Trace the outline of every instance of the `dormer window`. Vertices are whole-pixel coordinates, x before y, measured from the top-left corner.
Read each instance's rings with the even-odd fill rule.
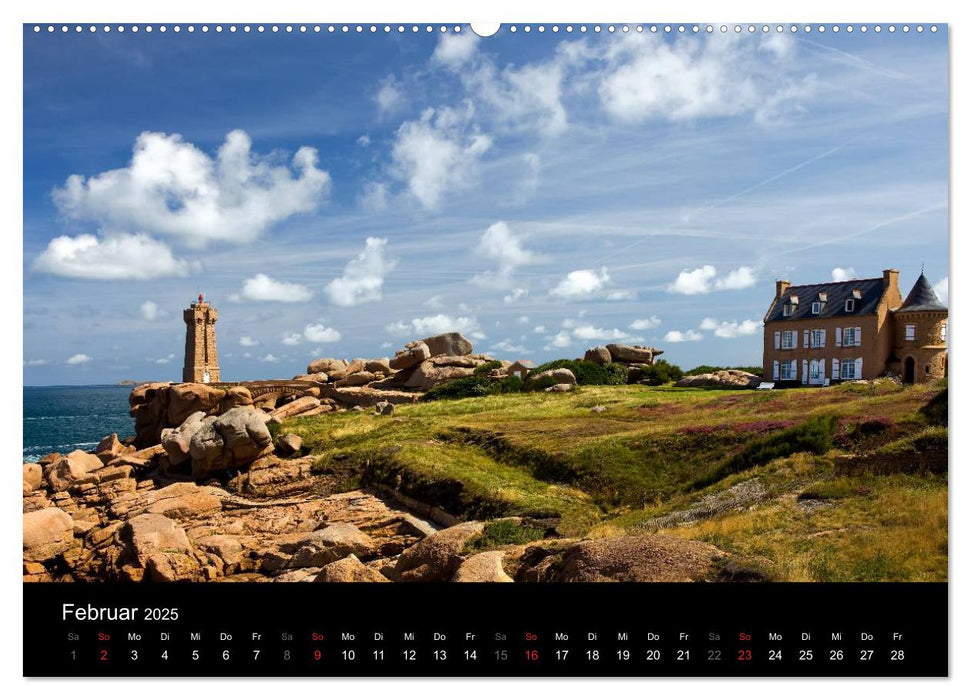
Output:
[[[855,299],[847,299],[845,303],[845,312],[853,312],[855,309]]]
[[[822,306],[822,302],[818,301],[814,301],[812,304],[812,314],[817,315],[821,312]]]
[[[792,315],[793,305],[790,303],[786,303],[783,307],[783,316],[788,317]]]
[[[799,301],[799,297],[796,295],[791,295],[789,298],[791,304],[794,306],[798,305]]]
[[[825,292],[820,292],[819,295],[819,301],[823,303],[825,303],[828,299],[828,294]]]
[[[852,293],[853,298],[857,300],[863,299],[862,298],[862,294],[861,290],[858,289],[854,289]]]

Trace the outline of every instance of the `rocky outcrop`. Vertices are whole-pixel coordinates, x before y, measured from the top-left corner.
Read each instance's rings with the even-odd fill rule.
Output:
[[[468,355],[472,354],[473,350],[473,344],[460,333],[456,332],[452,332],[425,338],[422,342],[427,346],[431,356],[443,355],[447,356]]]
[[[453,582],[511,583],[515,580],[507,574],[503,567],[505,552],[500,550],[482,552],[471,556],[461,563],[452,579]]]
[[[130,453],[135,452],[135,448],[121,442],[116,434],[112,433],[101,440],[98,444],[94,451],[104,464],[106,464],[118,457]]]
[[[322,567],[319,574],[314,578],[314,582],[363,583],[390,583],[389,579],[375,569],[363,564],[353,553],[344,558],[326,565]]]
[[[563,384],[571,386],[575,386],[577,383],[576,377],[570,369],[566,368],[556,368],[529,375],[530,381],[535,382],[541,382],[545,380],[551,379],[554,384]]]
[[[57,508],[51,507],[23,514],[23,558],[25,562],[45,562],[67,551],[74,543],[74,524],[71,516]]]
[[[436,532],[402,553],[395,567],[394,580],[409,582],[446,582],[451,580],[463,561],[461,553],[467,543],[472,539],[481,534],[485,523],[473,521],[464,523]]]
[[[40,464],[34,463],[23,463],[23,481],[24,495],[40,488],[44,482],[43,470]]]
[[[171,465],[177,465],[186,461],[190,455],[190,446],[191,440],[201,427],[206,414],[201,411],[190,414],[179,427],[172,429],[163,429],[161,437],[161,443]]]
[[[47,474],[47,479],[54,491],[65,491],[78,480],[84,477],[91,472],[101,469],[105,465],[99,457],[80,450],[76,450],[60,458],[51,465]]]
[[[394,358],[389,361],[389,368],[393,370],[406,370],[417,366],[432,356],[427,345],[421,341],[415,341],[410,343],[406,344],[405,349],[397,352]]]
[[[584,360],[597,363],[597,364],[604,365],[613,361],[610,351],[604,346],[596,346],[585,351]]]
[[[324,373],[328,375],[345,371],[348,363],[344,360],[332,358],[319,358],[309,364],[307,370],[307,374],[311,375],[319,373]]]
[[[237,407],[217,417],[206,417],[190,441],[190,453],[192,461],[192,475],[195,480],[203,479],[212,474],[231,468],[244,466],[273,451],[273,443],[262,414],[251,407]]]
[[[282,456],[287,457],[299,454],[303,446],[303,441],[301,437],[292,433],[288,433],[277,438],[274,443],[275,448],[278,454]]]
[[[756,388],[763,381],[761,377],[741,370],[730,370],[732,369],[684,377],[674,384],[679,387],[703,387],[744,389],[749,388]]]
[[[312,396],[301,396],[271,411],[269,415],[278,418],[282,420],[300,415],[305,414],[317,408],[321,405],[320,399]]]

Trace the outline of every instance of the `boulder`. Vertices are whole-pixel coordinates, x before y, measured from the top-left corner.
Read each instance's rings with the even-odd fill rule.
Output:
[[[560,383],[562,384],[556,384],[546,388],[544,391],[550,393],[564,393],[572,391],[575,388],[575,384]]]
[[[382,378],[384,376],[371,372],[362,370],[353,374],[348,374],[342,379],[335,381],[335,386],[340,387],[362,386]]]
[[[171,465],[181,464],[189,458],[191,439],[201,427],[206,414],[201,411],[193,412],[178,428],[162,430],[161,443]]]
[[[331,358],[320,358],[313,361],[308,365],[307,374],[311,375],[321,373],[331,374],[331,373],[345,370],[347,366],[346,360]]]
[[[352,374],[364,371],[365,363],[362,359],[354,359],[341,369],[336,369],[328,372],[330,380],[336,382]]]
[[[474,367],[436,366],[430,360],[421,364],[412,374],[405,383],[406,387],[420,388],[424,392],[447,381],[454,379],[472,376],[474,372]]]
[[[161,551],[149,555],[145,563],[146,573],[150,581],[158,583],[166,583],[182,581],[195,581],[203,578],[199,561],[187,553],[179,552]]]
[[[51,487],[55,492],[65,491],[76,481],[82,478],[90,472],[100,469],[105,465],[98,456],[80,450],[76,450],[62,457],[51,465],[48,477]]]
[[[422,342],[414,342],[406,345],[406,349],[398,352],[395,357],[389,361],[389,369],[394,370],[403,370],[412,368],[417,366],[426,360],[431,356],[430,350],[426,344]]]
[[[359,583],[390,583],[389,579],[376,570],[362,563],[353,553],[344,558],[330,563],[324,566],[313,580],[317,582]]]
[[[352,554],[359,557],[373,554],[375,547],[373,540],[351,523],[334,523],[314,532],[301,534],[294,538],[290,538],[281,543],[281,551],[292,554],[287,568],[321,567]]]
[[[607,411],[607,407],[602,405],[596,405],[598,406],[594,406],[589,410],[593,413],[602,413]]]
[[[208,487],[203,487],[193,483],[182,482],[169,485],[151,493],[151,502],[145,510],[146,513],[160,514],[173,519],[185,519],[220,511],[222,507],[222,499]]]
[[[32,463],[23,463],[23,480],[25,489],[25,493],[29,493],[41,487],[43,483],[43,470],[40,464]]]
[[[263,414],[251,407],[237,407],[218,417],[206,417],[190,441],[190,453],[192,460],[192,477],[197,480],[205,478],[211,474],[235,467],[244,466],[271,452],[273,448],[272,438],[266,426]],[[311,397],[305,397],[296,401],[308,400],[317,401]]]
[[[292,401],[277,408],[270,412],[270,416],[276,417],[282,419],[290,418],[307,412],[320,406],[321,402],[318,398],[311,396],[301,396]]]
[[[756,388],[762,381],[762,377],[740,370],[721,370],[716,372],[696,375],[685,377],[674,384],[679,387],[707,387],[744,389],[749,388]]]
[[[471,521],[441,530],[429,536],[402,552],[395,566],[395,580],[407,582],[449,582],[463,561],[461,553],[466,543],[482,533],[484,526],[483,522]]]
[[[160,553],[190,553],[191,546],[184,530],[168,517],[157,513],[145,513],[130,519],[122,527],[119,532],[122,541],[128,549],[129,553],[139,566],[144,568],[152,555]]]
[[[302,437],[291,433],[278,437],[275,443],[276,451],[283,456],[289,456],[297,454],[301,451],[303,444]]]
[[[250,391],[247,387],[241,386],[234,386],[227,389],[224,396],[220,399],[218,407],[218,413],[223,413],[233,408],[240,406],[252,406],[254,402]]]
[[[526,547],[516,581],[589,582],[698,582],[716,580],[719,570],[718,563],[726,554],[710,544],[668,535],[635,535],[580,541],[557,551],[543,546]]]
[[[607,347],[603,346],[595,346],[595,347],[587,349],[584,356],[584,360],[603,365],[613,362],[611,354]]]
[[[470,355],[473,351],[473,347],[472,343],[458,332],[452,332],[426,338],[422,341],[427,347],[431,356],[442,355]]]
[[[615,344],[609,344],[605,347],[608,350],[613,362],[653,364],[654,358],[664,352],[656,348],[637,345]]]
[[[318,383],[327,383],[329,380],[329,375],[324,372],[317,372],[319,373],[297,375],[292,378],[296,381],[302,381]]]
[[[292,458],[283,460],[273,454],[257,460],[250,465],[247,471],[240,473],[229,482],[229,488],[237,493],[263,498],[277,498],[310,491],[313,486],[312,473],[313,457]]]
[[[371,373],[387,375],[391,374],[392,372],[389,358],[377,358],[365,362],[364,370]]]
[[[122,443],[115,432],[101,439],[94,451],[104,464],[106,464],[115,458],[127,453],[134,452],[135,448],[129,446]]]
[[[529,375],[530,381],[542,381],[548,377],[553,379],[555,384],[559,384],[576,385],[577,381],[572,371],[566,368],[557,368]]]
[[[74,543],[74,522],[70,515],[57,508],[50,507],[23,514],[23,561],[42,562],[53,558],[71,548]]]
[[[197,548],[215,556],[224,563],[224,573],[229,573],[237,567],[242,560],[242,545],[235,539],[225,535],[210,535],[194,541]]]
[[[451,581],[455,582],[512,583],[513,579],[503,570],[504,551],[485,551],[471,556],[461,563]]]
[[[226,391],[201,383],[183,383],[171,386],[168,391],[167,426],[179,426],[192,414],[199,411],[209,414],[216,412],[219,408],[220,402],[226,395]]]
[[[375,415],[393,415],[395,411],[395,408],[394,404],[387,401],[379,401],[375,406]]]

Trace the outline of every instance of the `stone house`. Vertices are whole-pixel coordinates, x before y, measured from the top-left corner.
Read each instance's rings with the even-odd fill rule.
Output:
[[[528,375],[536,366],[534,362],[530,360],[518,360],[507,367],[507,374],[510,376],[516,376],[521,379],[525,380]]]
[[[848,380],[875,378],[887,372],[898,373],[907,383],[928,381],[947,376],[947,308],[941,304],[923,272],[905,300],[899,291],[899,271],[888,268],[882,277],[793,286],[786,280],[776,281],[775,296],[764,318],[763,374],[767,380],[815,385]]]

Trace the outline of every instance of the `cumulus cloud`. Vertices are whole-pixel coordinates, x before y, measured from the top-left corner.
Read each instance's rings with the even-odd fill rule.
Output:
[[[629,327],[634,330],[646,330],[658,327],[662,322],[660,318],[655,315],[653,315],[647,318],[634,320]]]
[[[797,76],[790,73],[788,60],[793,52],[793,41],[775,36],[771,41],[728,37],[691,38],[672,42],[658,41],[652,36],[630,34],[606,45],[603,50],[604,68],[597,88],[603,109],[616,120],[631,123],[641,123],[653,120],[674,122],[746,115],[763,124],[777,121],[812,93],[814,82],[813,76]]]
[[[947,276],[937,282],[933,287],[934,290],[942,304],[946,305],[948,303],[949,291],[949,277]]]
[[[525,248],[522,238],[505,222],[500,221],[489,226],[480,239],[474,251],[478,255],[496,264],[498,269],[475,276],[472,281],[482,285],[504,287],[511,283],[510,277],[519,267],[536,263],[542,260],[541,256]],[[519,296],[525,295],[525,290],[513,290],[520,292]]]
[[[168,355],[154,360],[155,364],[168,364],[176,357],[173,353]]]
[[[517,301],[528,296],[529,290],[525,288],[513,288],[509,294],[504,295],[503,299],[504,303],[509,304],[515,303]]]
[[[177,237],[189,246],[201,248],[214,241],[245,242],[254,240],[276,223],[293,215],[313,211],[330,187],[330,175],[317,167],[317,151],[305,146],[296,151],[289,165],[278,163],[276,156],[262,156],[252,152],[250,138],[243,130],[229,132],[214,158],[176,134],[144,132],[136,139],[131,160],[127,166],[88,177],[72,174],[62,187],[53,191],[54,201],[61,213],[73,219],[94,221],[108,230],[134,230],[151,234]]]
[[[548,343],[545,347],[547,350],[564,348],[570,346],[573,342],[569,331],[561,330],[556,334],[548,338]]]
[[[331,302],[336,305],[346,307],[368,302],[381,300],[384,277],[396,266],[396,261],[385,259],[385,250],[388,240],[384,238],[367,237],[363,251],[346,265],[342,276],[333,280],[327,285],[325,290]]]
[[[398,128],[392,151],[393,174],[407,184],[408,190],[425,209],[437,209],[448,190],[464,190],[472,184],[478,160],[492,146],[492,139],[469,125],[470,113],[449,108],[431,109],[424,110],[419,120],[405,122]]]
[[[303,335],[306,340],[313,343],[331,343],[340,341],[342,336],[339,331],[320,323],[315,324],[309,324],[304,328]]]
[[[842,282],[857,278],[857,273],[853,267],[844,268],[840,267],[837,267],[832,269],[832,282]]]
[[[758,333],[761,327],[762,323],[754,320],[744,320],[740,322],[720,322],[713,318],[705,318],[701,323],[699,327],[703,330],[709,330],[713,331],[715,336],[723,338],[734,338]]]
[[[393,75],[388,75],[383,79],[374,95],[374,99],[378,106],[379,113],[383,115],[394,113],[403,107],[405,103],[405,94],[401,86]]]
[[[242,336],[239,340],[239,344],[244,347],[251,347],[255,346],[259,344],[259,342],[248,336]]]
[[[572,271],[551,290],[550,295],[566,299],[575,299],[588,297],[600,290],[610,279],[605,267],[598,272],[592,269],[588,269]]]
[[[572,335],[576,338],[582,340],[633,340],[632,336],[626,332],[616,328],[605,328],[597,327],[592,324],[584,324],[575,326],[572,330]]]
[[[25,360],[23,364],[26,366],[43,366],[48,364],[48,360],[39,358],[37,359],[29,359]]]
[[[688,295],[706,294],[714,290],[735,290],[747,288],[753,286],[757,281],[754,269],[747,266],[743,266],[731,271],[723,277],[717,277],[717,269],[711,265],[705,265],[691,270],[682,270],[672,284],[667,287],[670,292]]]
[[[514,354],[526,354],[530,351],[522,345],[515,344],[512,339],[505,339],[494,344],[490,348],[491,350]]]
[[[147,321],[153,321],[168,317],[168,312],[158,306],[158,304],[151,300],[147,300],[140,305],[140,314],[143,319]]]
[[[266,355],[259,359],[262,362],[270,363],[274,363],[278,362],[279,358],[269,353]]]
[[[255,301],[269,301],[289,303],[305,302],[310,300],[313,295],[310,289],[300,284],[278,281],[262,273],[258,273],[253,277],[244,281],[241,293],[241,297]]]
[[[191,268],[187,261],[175,258],[168,246],[142,233],[136,234],[114,233],[101,238],[90,234],[74,236],[60,236],[52,239],[33,264],[33,270],[63,277],[93,280],[143,280],[174,276],[186,276]]]
[[[361,207],[367,210],[375,212],[386,210],[388,203],[388,189],[386,184],[379,182],[366,182],[363,186],[361,194],[358,201]]]
[[[71,365],[82,365],[91,362],[94,358],[82,353],[73,355],[66,360],[66,364]]]
[[[282,339],[282,343],[285,345],[292,346],[300,344],[302,340],[303,336],[299,333],[293,333],[289,334],[285,334]]]
[[[455,68],[461,67],[475,54],[479,38],[473,31],[464,31],[459,33],[449,32],[442,34],[432,56],[432,62]]]
[[[664,342],[674,343],[700,341],[702,338],[702,334],[694,330],[681,331],[677,330],[671,330],[666,333],[664,337]]]
[[[482,339],[486,337],[482,331],[477,319],[473,316],[464,316],[454,317],[444,314],[438,314],[419,318],[414,318],[409,321],[398,321],[386,326],[386,330],[390,333],[397,336],[426,337],[451,332],[458,332],[475,339]]]

